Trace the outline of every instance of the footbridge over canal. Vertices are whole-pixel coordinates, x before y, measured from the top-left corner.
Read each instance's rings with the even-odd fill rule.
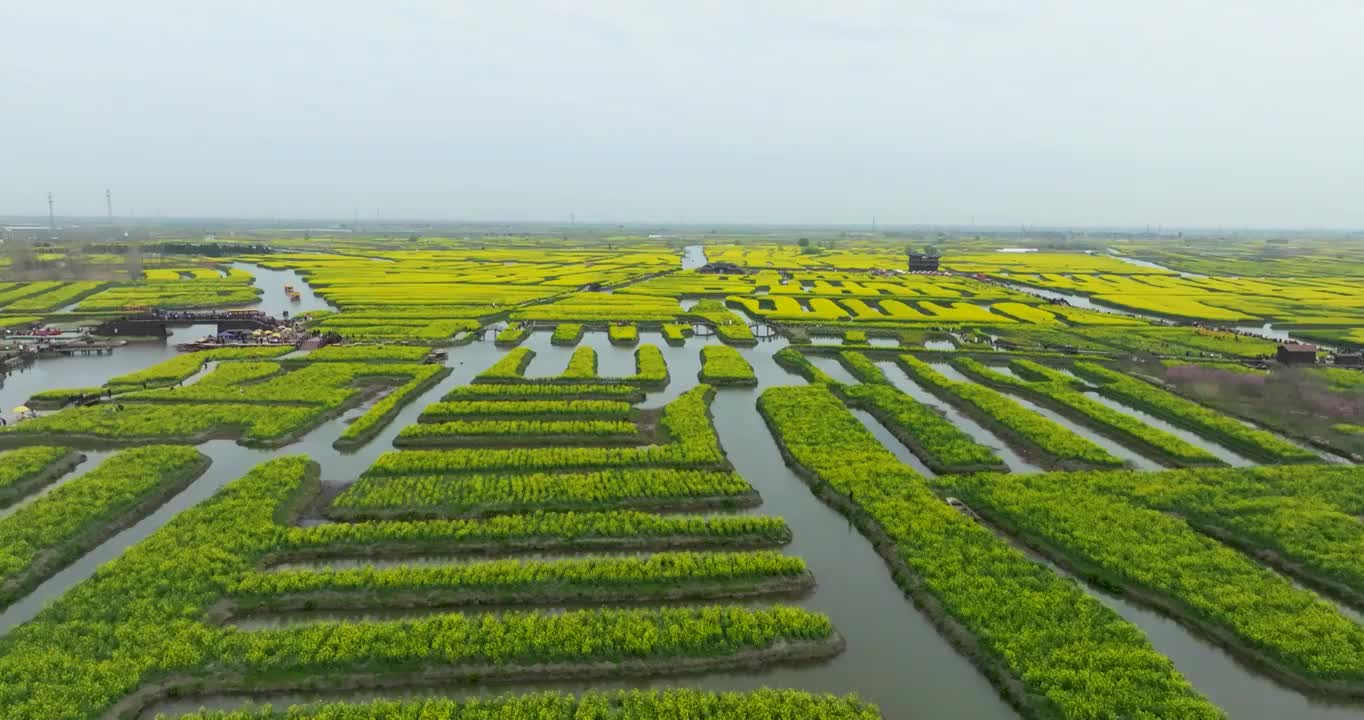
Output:
[[[94,333],[107,337],[169,337],[169,327],[205,324],[216,324],[218,333],[234,330],[271,330],[279,327],[284,322],[261,311],[243,310],[223,311],[153,311],[109,320],[97,326]]]

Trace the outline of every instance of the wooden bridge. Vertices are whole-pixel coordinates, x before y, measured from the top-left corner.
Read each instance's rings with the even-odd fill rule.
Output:
[[[107,321],[96,327],[95,334],[107,337],[165,337],[169,335],[168,327],[204,324],[216,324],[218,334],[230,330],[270,330],[278,327],[282,321],[263,312],[246,310],[228,310],[224,311],[155,311],[127,316]]]
[[[771,339],[779,337],[781,334],[775,326],[763,323],[749,323],[749,329],[756,339]]]

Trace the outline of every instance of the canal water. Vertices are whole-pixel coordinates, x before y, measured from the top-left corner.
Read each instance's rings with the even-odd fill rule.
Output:
[[[916,382],[897,363],[887,361],[876,363],[891,384],[918,402],[932,408],[979,444],[991,449],[1013,473],[1031,473],[1042,472],[1041,468],[1029,462],[1017,453],[1001,438],[964,414],[953,405],[943,400]]]
[[[1147,269],[1151,269],[1174,274],[1184,278],[1199,279],[1205,278],[1208,276],[1176,270],[1151,261],[1143,260],[1123,255],[1112,249],[1108,249],[1109,256],[1122,262]]]
[[[794,530],[793,542],[783,551],[804,558],[818,581],[816,591],[793,602],[827,614],[848,641],[847,651],[828,663],[751,673],[728,673],[644,681],[557,683],[527,687],[270,695],[276,705],[316,700],[412,697],[524,690],[687,686],[721,690],[791,687],[839,693],[855,692],[880,705],[888,718],[957,717],[985,720],[1017,717],[990,685],[905,598],[869,542],[840,515],[823,504],[781,460],[776,445],[754,405],[763,388],[804,382],[780,368],[771,356],[786,343],[777,341],[742,350],[758,376],[759,388],[719,390],[711,408],[717,433],[734,467],[761,493],[764,502],[757,512],[784,517]],[[407,405],[376,439],[354,453],[341,453],[330,446],[346,427],[343,419],[329,421],[290,447],[272,451],[248,449],[220,439],[198,446],[215,461],[206,474],[160,509],[63,570],[0,615],[0,634],[33,617],[40,609],[182,511],[203,500],[255,464],[280,455],[304,453],[321,464],[326,484],[351,483],[425,407],[454,387],[465,384],[504,353],[487,340],[451,349],[447,363],[453,374]],[[1197,688],[1237,719],[1304,718],[1311,719],[1364,718],[1362,706],[1318,703],[1242,667],[1223,652],[1160,614],[1086,588],[1144,631],[1160,651],[1168,655]],[[112,358],[81,358],[63,373],[49,373],[25,389],[2,388],[4,401],[33,390],[98,383],[97,378],[133,371],[175,354],[150,352],[138,363]],[[913,382],[893,362],[877,363],[895,386],[941,412],[979,442],[993,448],[1015,472],[1038,472],[995,436]],[[673,378],[666,390],[649,393],[645,406],[658,407],[695,385],[701,346],[718,341],[694,337],[683,347],[667,346],[658,333],[642,333],[641,341],[659,346]],[[633,374],[634,348],[614,347],[602,332],[586,334],[582,342],[597,350],[602,375]],[[573,349],[550,346],[548,333],[536,332],[527,341],[548,374],[561,372]],[[162,711],[172,715],[204,707],[240,708],[245,698],[224,696],[170,701],[149,710],[146,718]],[[921,473],[930,473],[869,415],[857,414],[880,441]],[[853,380],[834,358],[812,358],[823,371]],[[87,452],[90,458],[77,472],[89,472],[105,454]],[[93,367],[123,362],[117,371]]]
[[[848,642],[848,650],[830,662],[751,673],[729,673],[653,680],[562,683],[511,688],[526,691],[552,689],[579,692],[588,687],[599,689],[682,686],[718,690],[749,690],[764,687],[792,687],[821,692],[857,693],[880,704],[888,718],[966,716],[986,720],[1018,717],[981,674],[939,635],[930,622],[914,608],[894,583],[884,563],[865,538],[838,513],[824,505],[780,459],[779,450],[756,409],[756,398],[766,387],[804,382],[779,367],[772,357],[780,344],[769,343],[741,351],[754,367],[758,388],[719,389],[711,407],[716,430],[734,468],[763,496],[763,504],[753,512],[784,517],[793,529],[794,541],[783,552],[803,558],[819,583],[812,594],[788,602],[827,614]],[[645,405],[656,406],[696,385],[701,343],[690,340],[684,348],[661,346],[673,379],[667,391],[650,394]],[[495,695],[509,688],[494,686],[478,689],[386,691],[381,694],[365,693],[282,694],[260,699],[277,704],[339,698],[353,700],[374,697],[419,697],[476,692]],[[240,706],[244,698],[226,696],[162,702],[144,715],[185,713],[203,706],[226,709]],[[547,367],[563,367],[573,349],[550,346],[546,343],[536,349],[546,356]],[[601,332],[602,343],[590,343],[601,352],[625,353],[633,364],[633,350],[611,347]],[[278,626],[279,620],[266,619],[246,626]],[[433,392],[413,405],[425,404],[437,395]],[[451,353],[452,359],[471,348],[458,348]]]
[[[163,340],[130,343],[105,356],[78,356],[41,359],[25,367],[17,369],[0,379],[0,413],[7,419],[12,419],[11,409],[27,402],[34,393],[47,389],[64,388],[98,387],[114,377],[141,370],[180,354],[175,345],[215,334],[216,325],[170,326],[170,337]],[[277,317],[287,311],[292,315],[308,310],[335,309],[308,286],[304,278],[294,271],[278,271],[247,263],[232,263],[232,267],[251,273],[255,277],[254,284],[263,290],[261,301],[251,307]],[[292,284],[302,297],[299,303],[290,301],[284,291],[285,284]]]
[[[817,500],[800,479],[781,463],[775,443],[755,409],[756,396],[766,387],[803,382],[775,364],[770,346],[742,350],[760,380],[758,389],[719,389],[712,408],[716,430],[735,468],[763,495],[763,505],[754,511],[784,517],[794,529],[793,542],[783,551],[804,558],[819,583],[815,592],[791,602],[827,614],[849,643],[846,652],[831,661],[815,665],[778,668],[756,673],[728,673],[660,679],[376,691],[272,694],[254,699],[279,705],[325,700],[362,700],[540,691],[682,686],[716,690],[748,690],[763,687],[790,687],[839,693],[854,692],[880,705],[888,718],[951,717],[981,719],[1018,717],[979,673],[949,646],[892,582],[882,559],[847,520]],[[1318,701],[1269,680],[1178,623],[1150,609],[1080,582],[1082,587],[1145,632],[1157,649],[1168,656],[1202,693],[1237,719],[1303,718],[1321,720],[1364,718],[1364,706]],[[450,357],[457,374],[412,404],[381,438],[353,457],[330,451],[329,442],[341,428],[319,429],[316,443],[305,441],[304,448],[320,452],[328,482],[355,476],[426,403],[467,380],[502,354],[487,342],[454,349]],[[894,385],[943,412],[979,441],[994,448],[1017,471],[1038,471],[1009,451],[1002,442],[917,386],[892,362],[878,365]],[[681,348],[665,346],[655,333],[642,339],[661,346],[673,379],[667,391],[650,393],[646,405],[658,406],[694,385],[702,343],[694,339]],[[240,708],[250,699],[226,695],[167,701],[148,710],[145,719],[163,711],[172,716],[205,706],[218,709]],[[926,477],[930,472],[868,414],[856,413],[884,445]],[[633,349],[612,347],[601,332],[583,338],[601,353],[613,352],[633,362]],[[549,346],[546,332],[542,350],[550,366],[565,365],[573,349]],[[243,627],[273,627],[290,619],[245,620]],[[357,613],[355,619],[392,619],[388,613]],[[834,359],[817,359],[831,371],[843,369]],[[228,445],[226,455],[257,453]]]

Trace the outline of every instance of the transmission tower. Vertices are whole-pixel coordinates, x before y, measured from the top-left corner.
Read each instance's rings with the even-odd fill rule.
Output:
[[[49,208],[49,229],[55,233],[55,224],[54,201],[52,192],[48,192],[47,196],[47,200]]]
[[[113,225],[113,215],[111,189],[106,189],[106,203],[107,219],[109,224]]]

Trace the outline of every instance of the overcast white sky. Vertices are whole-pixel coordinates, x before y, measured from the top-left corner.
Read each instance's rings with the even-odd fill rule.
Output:
[[[107,186],[120,213],[361,218],[518,219],[692,222],[925,223],[1364,227],[1364,41],[1364,3],[1357,0],[1108,0],[570,0],[232,0],[212,4],[179,0],[0,0],[0,213],[45,212],[45,192],[56,193],[59,213],[102,214]]]

